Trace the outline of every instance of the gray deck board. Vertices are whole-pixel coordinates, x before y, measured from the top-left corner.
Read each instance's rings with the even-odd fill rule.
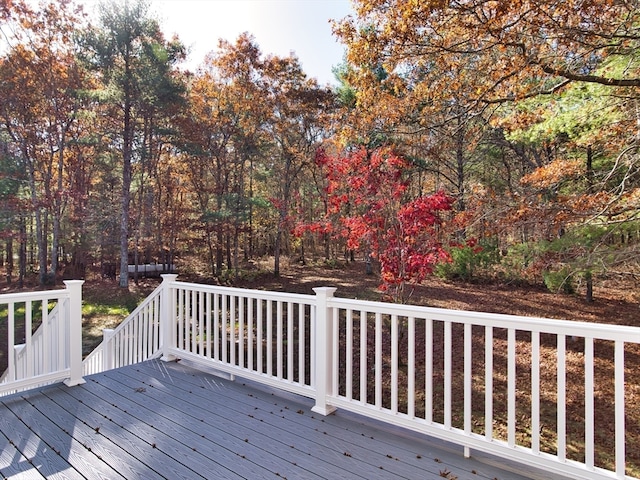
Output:
[[[163,462],[157,458],[161,455],[155,452],[153,456],[149,455],[150,446],[145,444],[123,427],[111,419],[112,416],[110,412],[105,415],[100,414],[89,407],[91,399],[85,394],[80,399],[69,392],[60,391],[46,393],[63,407],[68,407],[70,412],[76,417],[78,425],[84,425],[97,434],[96,439],[105,440],[111,443],[118,443],[122,452],[114,453],[115,456],[119,453],[116,467],[126,478],[143,479],[158,478],[158,474],[165,462],[171,464],[170,460]],[[104,451],[88,444],[86,455],[94,455],[104,459]]]
[[[74,469],[66,459],[53,450],[51,443],[56,444],[60,439],[55,435],[43,441],[33,429],[35,427],[33,418],[28,416],[22,417],[17,417],[11,408],[23,401],[19,398],[14,398],[2,402],[4,407],[1,416],[2,420],[1,427],[4,435],[10,443],[14,445],[24,458],[46,478],[59,479],[83,479],[82,475]],[[0,471],[5,471],[4,465],[1,465]]]
[[[311,400],[240,380],[232,381],[184,364],[151,361],[87,377],[87,384],[70,388],[59,384],[0,399],[0,478],[23,479],[47,478],[130,479],[184,478],[231,479],[235,478],[344,479],[397,479],[518,480],[528,478],[545,478],[540,471],[524,477],[510,464],[503,468],[501,460],[491,456],[464,458],[461,448],[340,410],[327,418],[311,412]]]
[[[123,407],[124,401],[110,397],[101,397],[90,390],[92,382],[86,388],[69,390],[68,394],[87,405],[90,411],[84,411],[82,416],[89,425],[93,426],[110,437],[122,442],[124,448],[154,472],[149,478],[159,475],[168,478],[208,478],[204,475],[198,473],[198,469],[203,470],[210,468],[215,472],[215,463],[207,460],[203,455],[156,427],[159,423],[157,414],[147,415],[144,419],[136,417],[139,405],[134,403]]]
[[[341,469],[350,472],[354,460],[363,459],[370,464],[367,473],[380,476],[382,471],[386,472],[387,478],[443,478],[441,473],[455,471],[451,478],[476,480],[509,478],[513,480],[527,478],[516,473],[516,468],[506,469],[464,458],[462,448],[399,429],[392,429],[388,425],[366,419],[360,422],[353,419],[359,417],[339,410],[333,415],[324,417],[309,411],[313,403],[308,399],[266,391],[247,391],[242,381],[225,382],[200,371],[184,368],[185,376],[179,380],[190,386],[192,393],[207,396],[207,392],[212,390],[216,392],[215,396],[208,395],[210,401],[218,406],[210,409],[214,411],[232,401],[226,408],[241,414],[232,418],[237,421],[246,415],[261,422],[273,438],[279,432],[291,441],[298,442],[303,438],[302,445],[296,444],[296,448],[303,451],[302,446],[307,444],[328,446],[334,449],[332,456],[321,456],[315,460],[320,463],[324,461],[337,462]],[[145,363],[123,373],[145,382],[150,378],[152,382],[156,380],[153,369],[162,368],[162,364]],[[541,472],[531,474],[536,478],[558,478]],[[176,365],[171,372],[184,367]],[[391,429],[395,435],[387,435]],[[345,455],[350,459],[347,463],[344,459]],[[418,477],[416,471],[425,476]]]
[[[92,442],[89,436],[84,436],[87,443],[91,442],[91,446],[82,445],[72,435],[76,435],[76,420],[71,416],[67,417],[67,422],[60,424],[54,423],[53,419],[61,416],[60,408],[55,408],[47,402],[43,403],[44,397],[38,395],[34,397],[39,406],[29,402],[28,398],[22,402],[13,402],[7,405],[12,412],[19,418],[28,418],[31,430],[40,438],[48,438],[47,443],[52,450],[67,460],[71,466],[85,477],[101,479],[110,479],[123,478],[118,472],[102,461],[95,455],[84,455],[88,448],[92,448],[93,451],[97,450],[96,442]],[[78,425],[80,430],[84,426]]]
[[[230,419],[218,413],[223,408],[228,416],[228,405],[216,405],[202,397],[197,397],[187,392],[178,392],[175,398],[178,402],[176,407],[183,416],[184,426],[219,446],[225,446],[248,460],[269,471],[273,474],[277,473],[290,478],[327,478],[345,473],[331,464],[319,464],[297,454],[294,446],[298,443],[289,439],[288,443],[283,443],[281,435],[274,431],[268,434],[258,431],[250,422],[256,422],[245,415],[235,415]],[[144,394],[147,398],[148,405],[152,408],[158,405],[159,399],[166,397],[163,386],[153,384],[156,382],[144,383],[131,377],[119,376],[118,380],[122,381],[125,388],[146,388]],[[237,468],[238,458],[231,458],[229,468]],[[145,378],[143,371],[137,373]],[[247,472],[249,477],[254,473]]]
[[[0,477],[9,477],[13,479],[24,479],[45,478],[37,472],[34,472],[33,468],[28,461],[14,445],[9,440],[4,434],[0,434]],[[4,422],[0,421],[0,429],[3,428]]]
[[[353,422],[340,418],[330,430],[325,423],[335,416],[323,417],[310,412],[311,401],[296,398],[298,403],[293,405],[268,392],[247,392],[241,382],[229,382],[222,388],[223,380],[218,380],[213,384],[205,373],[191,371],[181,380],[192,387],[181,400],[189,401],[189,396],[199,397],[190,401],[195,405],[208,405],[207,411],[215,412],[224,408],[227,416],[230,408],[236,414],[231,417],[230,435],[238,425],[247,425],[255,434],[261,434],[274,442],[283,441],[291,453],[296,456],[292,461],[309,460],[316,464],[318,470],[328,462],[332,469],[325,478],[336,478],[335,475],[347,475],[351,478],[376,478],[384,474],[393,478],[416,478],[417,472],[441,478],[440,473],[452,469],[437,455],[430,461],[426,450],[413,447],[414,451],[396,448],[376,438],[384,436],[383,431],[377,430],[377,437],[365,436],[354,427],[349,429]],[[141,382],[147,382],[151,377],[150,387],[156,387],[155,381],[152,377],[151,365],[142,365],[138,368],[127,370],[126,375],[133,376]],[[471,478],[479,479],[486,478],[494,479],[495,475],[480,477],[477,472]],[[464,460],[461,454],[455,454],[456,460]],[[217,394],[211,395],[212,389]]]
[[[379,466],[374,466],[364,460],[359,459],[335,443],[332,438],[316,429],[307,431],[286,418],[285,413],[291,412],[291,408],[282,408],[270,401],[261,400],[255,392],[250,396],[244,395],[234,401],[228,394],[232,394],[235,399],[238,393],[233,386],[227,387],[228,393],[210,395],[212,391],[193,383],[193,390],[179,398],[187,408],[196,409],[206,413],[203,418],[204,422],[225,430],[224,435],[244,438],[252,444],[262,445],[271,454],[277,454],[284,460],[309,469],[325,478],[335,478],[335,476],[348,474],[352,478],[369,478],[379,473]],[[127,375],[134,375],[139,381],[143,381],[149,377],[143,370],[135,373],[131,369]],[[229,419],[220,416],[213,417],[211,412],[220,412],[223,408],[227,416],[230,409],[235,413]],[[343,458],[347,452],[353,459],[345,464]],[[402,479],[402,471],[395,470],[396,475]],[[309,406],[299,405],[298,412],[304,407],[308,410]],[[149,391],[158,389],[151,383]]]
[[[176,404],[174,409],[146,394],[146,387],[142,387],[140,382],[130,383],[125,376],[122,383],[112,379],[113,372],[100,379],[94,381],[85,388],[118,408],[128,412],[139,420],[153,417],[153,428],[158,430],[166,436],[183,445],[183,453],[191,457],[189,466],[200,473],[205,472],[212,474],[218,469],[219,478],[232,478],[235,472],[246,478],[254,478],[267,475],[269,468],[278,473],[283,464],[268,456],[264,456],[262,451],[250,443],[230,436],[223,437],[214,425],[208,425],[204,420],[206,413],[202,406],[183,404],[177,391],[175,395],[165,393],[164,400],[168,398]],[[135,392],[140,403],[135,402],[117,392]],[[188,411],[199,414],[202,419],[192,416]],[[217,462],[223,462],[226,470],[222,470]],[[157,448],[163,449],[162,445],[158,443]]]

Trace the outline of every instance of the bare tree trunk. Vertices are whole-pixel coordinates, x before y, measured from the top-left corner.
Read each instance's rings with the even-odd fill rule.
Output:
[[[9,236],[6,241],[6,280],[8,285],[12,284],[11,283],[14,264],[13,259],[13,239]]]
[[[229,270],[233,268],[233,263],[231,249],[231,237],[229,234],[225,235],[225,250],[227,263],[227,267]]]
[[[586,298],[587,302],[591,303],[594,301],[593,294],[593,278],[592,273],[591,271],[587,271],[585,275],[586,279]]]
[[[209,263],[212,275],[215,276],[216,274],[216,262],[215,257],[216,259],[215,249],[213,243],[212,233],[208,227],[206,227],[206,240],[208,251]]]
[[[458,130],[456,134],[456,170],[457,208],[458,212],[464,212],[466,208],[465,179],[465,165],[466,161],[465,156],[465,130],[461,119],[458,119]],[[460,228],[456,233],[458,241],[463,242],[466,238],[466,232],[465,228]]]
[[[217,234],[216,257],[216,275],[220,276],[222,273],[224,261],[224,252],[223,248],[224,244],[224,237],[222,229],[219,225],[217,228]]]
[[[280,225],[278,225],[275,241],[274,248],[274,275],[279,278],[280,272],[280,260],[281,240],[282,234]]]
[[[133,146],[133,128],[131,95],[130,91],[131,87],[128,83],[125,87],[124,117],[123,140],[123,175],[122,188],[120,238],[120,269],[119,286],[122,288],[128,288],[128,249],[130,206],[130,190],[132,173],[131,170],[131,161]],[[130,83],[129,55],[126,55],[125,76]]]
[[[277,278],[280,274],[280,261],[282,245],[283,230],[285,226],[285,221],[287,217],[291,191],[291,182],[293,181],[292,166],[293,160],[289,154],[286,154],[282,191],[281,205],[279,209],[279,215],[276,235],[274,249],[274,274]]]
[[[27,242],[26,221],[24,217],[20,217],[20,231],[19,236],[20,240],[19,255],[19,273],[18,284],[19,288],[23,288],[24,284],[24,280],[26,276],[27,266]]]
[[[65,147],[64,142],[60,141],[59,146],[57,172],[57,190],[58,194],[54,196],[53,226],[51,252],[51,272],[54,281],[59,268],[59,257],[58,252],[60,244],[61,228],[61,219],[63,212],[63,198],[62,194],[63,188],[63,172]]]
[[[43,219],[44,213],[42,207],[38,206],[38,200],[36,196],[35,190],[32,192],[32,200],[35,206],[34,215],[35,215],[36,231],[36,243],[38,252],[39,276],[39,281],[40,285],[45,285],[47,276],[47,250],[45,230]],[[33,187],[35,189],[35,180]]]
[[[130,183],[130,163],[127,168],[125,160],[125,170],[129,170],[129,174],[123,174],[123,184],[127,183],[127,188],[123,185],[121,206],[122,204],[120,232],[120,267],[119,286],[122,288],[128,288],[128,232],[130,196],[128,187]],[[128,175],[128,180],[125,180]]]

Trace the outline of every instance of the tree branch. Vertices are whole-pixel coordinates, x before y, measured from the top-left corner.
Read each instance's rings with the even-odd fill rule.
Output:
[[[636,87],[640,86],[640,78],[620,79],[587,74],[578,74],[562,69],[543,64],[539,64],[543,71],[548,74],[563,77],[570,81],[576,81],[592,83],[596,83],[607,86],[618,87]]]

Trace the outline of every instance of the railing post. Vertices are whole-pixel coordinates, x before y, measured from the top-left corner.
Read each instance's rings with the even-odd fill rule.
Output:
[[[114,360],[115,346],[112,340],[113,340],[115,329],[108,329],[104,328],[103,331],[103,371],[114,369]]]
[[[332,354],[333,334],[332,323],[328,306],[328,299],[332,298],[336,288],[331,287],[321,287],[313,289],[316,294],[315,350],[315,388],[316,394],[315,398],[316,402],[311,410],[325,416],[331,414],[336,408],[327,404],[327,399],[332,393],[332,378],[334,367],[332,363]]]
[[[166,361],[173,361],[177,358],[168,352],[175,346],[175,313],[172,308],[172,287],[177,278],[177,274],[161,274],[163,280],[162,285],[162,289],[160,297],[160,348],[162,352],[161,360]]]
[[[12,380],[18,380],[26,378],[26,374],[25,359],[23,355],[26,345],[24,344],[18,344],[20,345],[15,345],[13,350],[14,356],[13,368],[11,374],[9,378]]]
[[[67,313],[69,320],[69,359],[70,377],[63,382],[68,386],[74,386],[85,383],[85,381],[82,376],[83,372],[82,355],[82,290],[83,280],[65,280],[64,282],[69,293],[69,309]],[[59,327],[61,327],[63,322],[59,322]]]

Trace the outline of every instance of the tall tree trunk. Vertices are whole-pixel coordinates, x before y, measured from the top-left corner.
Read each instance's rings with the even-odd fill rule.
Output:
[[[593,161],[593,157],[592,146],[588,144],[586,155],[587,155],[586,162],[586,175],[588,187],[588,193],[594,193],[594,180]]]
[[[587,270],[585,274],[586,284],[586,301],[590,303],[594,302],[593,293],[593,276],[591,271]]]
[[[233,264],[231,248],[231,237],[228,233],[225,236],[225,250],[227,263],[227,267],[230,271],[233,267]]]
[[[133,128],[131,114],[132,107],[129,95],[125,93],[124,123],[123,140],[123,177],[122,188],[120,238],[120,269],[119,286],[122,288],[128,288],[128,283],[129,279],[128,272],[128,249],[130,206],[131,166],[131,162],[133,143]]]
[[[20,220],[19,239],[20,237],[19,256],[19,273],[18,284],[19,288],[23,288],[26,275],[27,267],[27,240],[28,242],[26,223],[24,216],[21,216]]]
[[[60,141],[58,154],[57,177],[57,194],[54,196],[53,205],[54,210],[53,215],[53,227],[51,253],[51,273],[54,280],[59,267],[59,257],[58,252],[60,244],[61,228],[61,219],[63,212],[63,199],[62,195],[63,189],[64,156],[65,146],[63,141]]]
[[[6,280],[8,285],[12,284],[11,283],[13,271],[14,262],[13,261],[13,237],[8,237],[6,241],[6,263],[5,261],[6,269]]]
[[[282,234],[280,225],[278,225],[274,246],[274,275],[279,278],[280,274],[280,258],[281,242],[281,238]],[[281,223],[279,220],[279,224]]]
[[[32,161],[29,161],[29,184],[31,191],[31,200],[34,208],[34,212],[36,227],[36,237],[37,255],[39,267],[39,285],[46,285],[47,275],[47,248],[45,230],[43,219],[44,213],[37,196],[35,173],[35,167]]]
[[[219,277],[222,273],[224,261],[224,237],[223,232],[221,226],[217,226],[217,230],[216,261],[216,275]]]
[[[233,241],[233,264],[236,280],[239,275],[239,242],[240,230],[237,222],[235,228],[235,233]]]
[[[133,140],[134,128],[132,115],[133,107],[133,76],[131,64],[132,60],[132,48],[131,39],[125,43],[124,60],[124,78],[123,91],[124,95],[123,112],[124,116],[123,123],[123,166],[121,210],[120,247],[120,269],[119,286],[122,288],[128,288],[129,277],[128,274],[128,250],[130,207],[130,191],[132,174],[131,166],[133,147]],[[128,14],[128,4],[125,3],[126,16]]]
[[[216,254],[213,239],[212,233],[208,225],[205,230],[206,241],[208,250],[209,263],[212,275],[215,276],[216,274]]]
[[[456,135],[456,168],[457,208],[459,212],[464,212],[466,209],[465,180],[465,133],[464,126],[461,119],[458,119],[458,129]],[[460,228],[456,233],[459,241],[462,242],[466,239],[466,231],[464,228]]]
[[[284,177],[282,180],[283,184],[282,191],[281,205],[279,209],[279,216],[275,241],[274,250],[274,274],[277,278],[280,274],[280,260],[282,244],[283,231],[288,212],[288,205],[290,200],[292,177],[291,173],[293,160],[289,154],[286,154]]]

